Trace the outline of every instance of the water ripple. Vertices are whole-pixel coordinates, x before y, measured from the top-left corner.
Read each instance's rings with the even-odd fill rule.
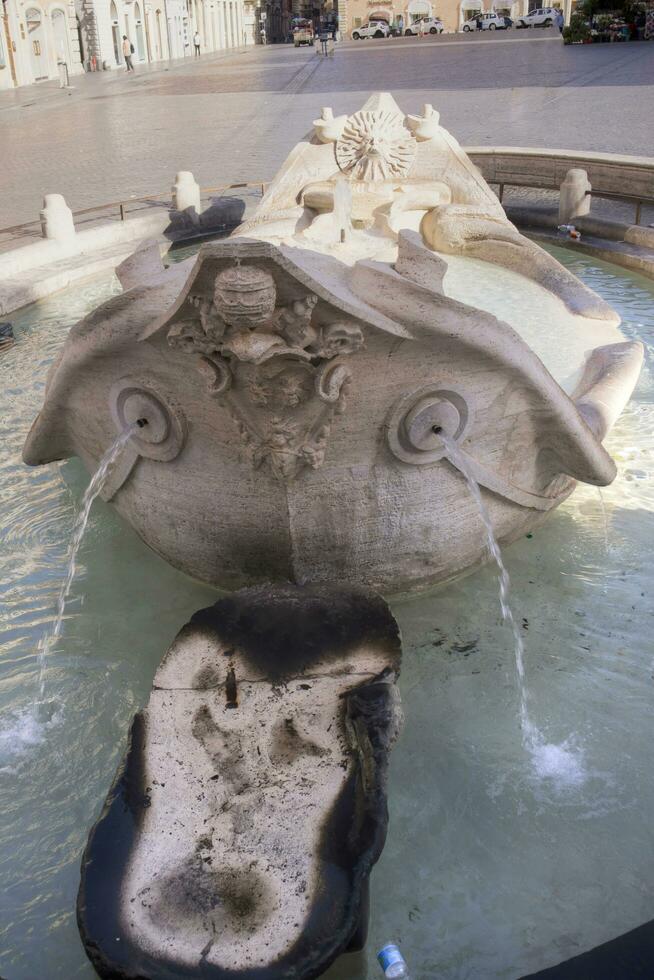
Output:
[[[404,636],[405,731],[393,756],[390,805],[393,819],[386,849],[373,878],[373,935],[405,929],[415,974],[453,980],[478,961],[481,929],[485,980],[525,974],[546,964],[537,958],[557,949],[563,959],[585,940],[590,921],[615,934],[652,916],[651,812],[654,808],[650,758],[654,571],[651,561],[654,509],[654,382],[649,368],[606,443],[620,470],[615,483],[602,491],[582,486],[530,540],[518,541],[507,553],[538,727],[546,734],[540,755],[527,759],[520,743],[511,648],[498,616],[495,574],[491,569],[396,608]],[[21,447],[43,399],[45,378],[70,325],[117,289],[111,280],[83,284],[12,317],[17,343],[0,356],[0,644],[0,951],[0,973],[12,980],[90,980],[94,975],[78,940],[74,914],[81,851],[124,747],[129,718],[147,695],[156,664],[179,626],[215,594],[164,565],[102,503],[92,512],[61,640],[52,651],[45,710],[35,713],[37,641],[51,623],[85,475],[76,461],[34,469],[22,465]],[[645,341],[650,365],[654,359],[654,289],[646,281],[563,251],[559,257],[622,313],[625,334]]]

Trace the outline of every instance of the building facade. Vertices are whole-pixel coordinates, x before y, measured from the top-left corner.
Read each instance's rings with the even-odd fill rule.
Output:
[[[111,0],[1,0],[3,13],[0,35],[0,88],[9,88],[58,77],[64,64],[69,76],[86,71],[117,69],[125,66],[121,43],[125,34],[134,48],[134,65],[194,56],[193,36],[198,32],[202,54],[256,43],[257,36],[254,0]]]
[[[480,13],[494,11],[514,19],[525,14],[538,5],[537,0],[381,0],[339,0],[338,6],[340,29],[349,36],[352,30],[366,23],[371,19],[379,19],[406,29],[407,25],[426,17],[436,17],[442,20],[445,31],[452,32],[460,30],[465,22]],[[567,22],[569,20],[571,0],[557,0],[551,5],[563,7]]]
[[[65,72],[71,75],[83,72],[77,19],[73,0],[2,0],[2,22],[0,26],[0,89],[9,88],[58,77]]]
[[[133,62],[137,64],[194,56],[193,38],[197,30],[200,36],[200,49],[204,53],[238,47],[254,42],[254,35],[245,28],[245,5],[243,0],[77,0],[86,70],[102,68],[109,69],[123,66],[122,39],[125,34],[134,47]]]

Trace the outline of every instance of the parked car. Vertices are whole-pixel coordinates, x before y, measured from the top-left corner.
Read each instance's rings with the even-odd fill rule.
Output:
[[[502,30],[507,28],[507,18],[494,12],[482,14],[479,19],[479,25],[481,30]]]
[[[514,24],[515,28],[525,28],[542,26],[547,27],[551,26],[555,23],[558,11],[555,7],[545,7],[536,9],[523,16],[516,18]]]
[[[439,34],[443,32],[444,27],[443,22],[436,18],[423,18],[407,26],[405,30],[405,36],[412,36],[429,33],[432,34]]]
[[[388,24],[384,21],[370,21],[369,23],[356,28],[352,32],[352,38],[356,40],[370,38],[370,37],[379,38],[389,37],[391,32]]]
[[[481,17],[479,15],[475,15],[463,24],[462,31],[467,32],[476,31],[478,28],[478,21]]]

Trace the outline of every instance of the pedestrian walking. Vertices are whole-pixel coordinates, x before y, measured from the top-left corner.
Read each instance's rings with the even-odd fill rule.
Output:
[[[201,40],[199,32],[196,30],[193,37],[193,40],[195,52],[195,56],[198,57],[200,56],[200,46]]]
[[[564,17],[563,13],[561,9],[559,9],[556,16],[556,22],[560,32],[562,35],[564,24]]]
[[[134,67],[132,61],[132,56],[135,50],[133,45],[128,39],[127,35],[123,35],[122,50],[125,61],[127,72],[134,72]]]
[[[322,29],[319,38],[321,46],[321,53],[326,56],[328,53],[328,45],[329,35],[326,30]]]

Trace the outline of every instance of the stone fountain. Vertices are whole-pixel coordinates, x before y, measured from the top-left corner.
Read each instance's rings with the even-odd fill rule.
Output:
[[[421,589],[455,575],[484,560],[478,518],[438,434],[440,429],[458,442],[484,492],[499,540],[505,544],[532,529],[571,492],[577,480],[604,486],[616,471],[601,442],[631,393],[642,359],[641,345],[623,341],[616,316],[603,301],[509,223],[498,200],[428,105],[421,116],[405,116],[389,95],[378,95],[350,118],[324,111],[309,135],[292,151],[251,221],[228,240],[203,246],[198,257],[164,271],[154,251],[144,249],[118,270],[126,289],[74,327],[49,379],[44,406],[24,447],[25,462],[39,464],[77,454],[91,470],[119,429],[142,416],[150,422],[133,439],[104,495],[152,548],[177,567],[206,582],[228,589],[270,579],[367,584],[386,593]],[[493,292],[523,293],[555,317],[527,343],[530,315],[514,309],[509,323],[465,299],[470,291]],[[571,344],[566,392],[533,348]],[[345,183],[351,199],[351,220],[344,220],[337,192]],[[447,288],[449,266],[454,267],[459,283]]]
[[[631,394],[640,369],[643,346],[623,339],[615,312],[510,223],[496,197],[428,104],[419,115],[406,115],[383,93],[349,117],[323,109],[312,130],[292,151],[251,220],[227,240],[203,246],[197,257],[164,270],[156,246],[144,246],[117,270],[125,290],[74,327],[48,381],[45,402],[24,446],[25,462],[36,465],[78,454],[91,471],[120,431],[140,420],[102,493],[155,551],[182,571],[221,588],[248,588],[195,616],[174,642],[157,673],[148,707],[134,721],[127,756],[85,853],[78,917],[86,947],[100,975],[115,977],[317,978],[340,952],[364,942],[367,877],[384,843],[386,759],[399,727],[397,631],[383,602],[368,589],[391,593],[423,589],[475,567],[487,557],[479,515],[459,466],[476,479],[499,542],[508,543],[533,529],[582,482],[605,486],[616,472],[602,441]]]

